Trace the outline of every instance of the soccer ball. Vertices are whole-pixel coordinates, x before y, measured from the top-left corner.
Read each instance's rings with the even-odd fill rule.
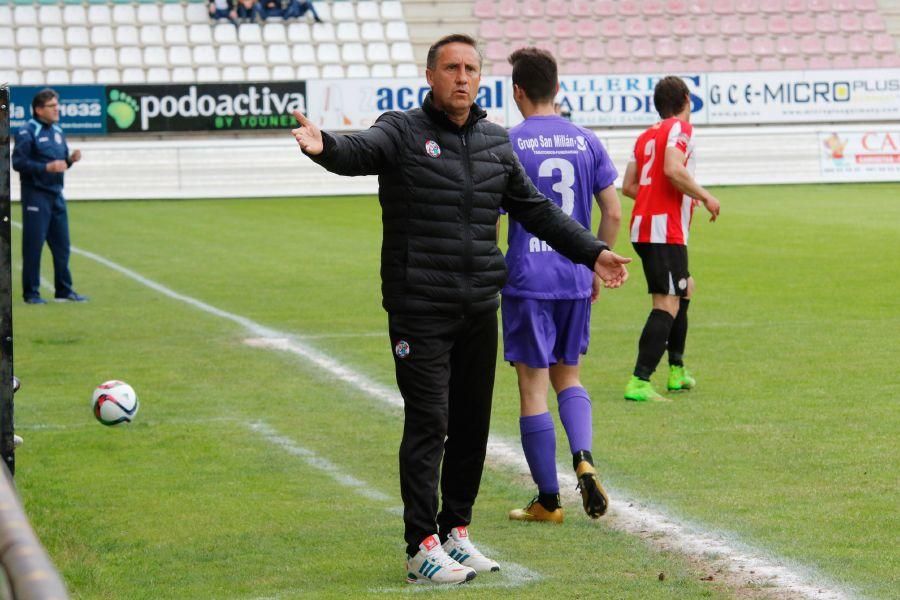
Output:
[[[103,425],[110,426],[122,423],[130,423],[134,418],[139,408],[138,398],[133,388],[123,381],[113,380],[102,383],[94,389],[92,399],[92,411],[96,419]]]

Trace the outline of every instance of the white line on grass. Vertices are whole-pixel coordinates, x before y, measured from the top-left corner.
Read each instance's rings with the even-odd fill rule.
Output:
[[[659,510],[644,506],[621,490],[614,492],[610,515],[601,521],[612,528],[643,538],[659,548],[681,552],[702,564],[721,572],[727,583],[740,587],[760,587],[760,591],[772,591],[773,595],[789,595],[820,600],[841,600],[853,597],[851,593],[819,573],[801,566],[789,565],[788,561],[742,543],[733,536],[709,530],[670,516]],[[87,257],[164,295],[192,306],[202,311],[241,325],[258,339],[251,343],[259,347],[273,348],[293,353],[348,384],[384,403],[396,407],[402,407],[402,400],[398,393],[341,364],[338,360],[300,341],[291,335],[261,325],[249,319],[220,309],[170,289],[106,258],[73,246],[71,252]],[[488,456],[493,465],[514,467],[522,474],[529,473],[516,443],[492,435],[489,441]],[[574,484],[574,477],[563,475],[560,482],[570,489]],[[560,465],[560,473],[568,473],[568,468]]]

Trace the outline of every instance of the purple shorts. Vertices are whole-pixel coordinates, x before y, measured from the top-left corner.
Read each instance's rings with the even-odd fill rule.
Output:
[[[512,363],[522,363],[532,368],[546,368],[559,362],[573,366],[579,364],[580,356],[586,353],[589,344],[591,303],[589,298],[574,300],[543,300],[501,296],[504,350],[504,359]]]

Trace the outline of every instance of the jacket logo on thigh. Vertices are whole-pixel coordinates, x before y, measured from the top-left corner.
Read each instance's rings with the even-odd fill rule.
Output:
[[[402,359],[407,357],[410,353],[410,346],[408,342],[404,340],[399,340],[395,345],[394,352],[397,357]]]

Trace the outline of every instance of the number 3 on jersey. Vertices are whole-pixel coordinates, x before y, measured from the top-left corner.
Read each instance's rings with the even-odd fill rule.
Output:
[[[647,159],[641,171],[639,183],[640,186],[647,186],[651,185],[652,179],[649,174],[655,158],[655,150],[656,144],[655,140],[651,139],[645,145],[644,154]]]
[[[573,188],[575,181],[575,169],[571,162],[562,158],[550,158],[543,161],[540,165],[538,174],[540,178],[553,177],[555,171],[559,171],[560,175],[560,180],[552,185],[552,190],[560,195],[562,203],[561,208],[565,214],[571,216],[574,210],[575,194]]]

